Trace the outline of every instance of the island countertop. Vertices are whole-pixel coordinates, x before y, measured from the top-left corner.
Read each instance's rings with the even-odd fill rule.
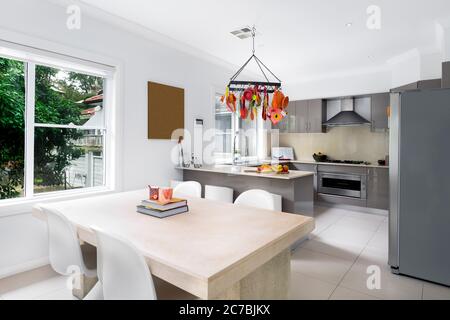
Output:
[[[232,175],[238,175],[274,179],[289,180],[302,178],[314,175],[313,172],[290,170],[288,174],[278,174],[274,172],[270,173],[258,173],[255,167],[236,166],[226,165],[213,165],[209,166],[204,166],[200,168],[188,167],[190,168],[178,167],[176,168],[182,170],[196,171],[216,173]]]

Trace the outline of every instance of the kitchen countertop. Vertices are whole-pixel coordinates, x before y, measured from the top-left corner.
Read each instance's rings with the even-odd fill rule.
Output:
[[[346,166],[362,167],[373,168],[383,168],[387,169],[390,167],[388,166],[384,166],[372,164],[369,165],[365,164],[352,164],[342,163],[322,162],[317,162],[313,160],[293,160],[288,162],[295,163],[311,164],[326,165]]]
[[[389,169],[389,166],[382,166],[375,164],[368,164],[370,165],[364,164],[352,164],[342,163],[322,162],[317,162],[313,160],[280,160],[279,163],[294,163],[307,164],[326,165],[347,166],[359,167],[374,168],[380,168]],[[267,160],[263,160],[262,162],[266,163],[270,163],[274,161],[269,159]]]
[[[292,170],[287,174],[265,173],[256,173],[256,167],[235,166],[227,165],[213,165],[211,166],[204,166],[200,168],[192,168],[194,167],[187,168],[177,167],[177,169],[186,170],[208,172],[226,174],[235,175],[239,175],[257,177],[263,178],[276,179],[288,180],[297,179],[313,175],[313,172],[301,171]]]

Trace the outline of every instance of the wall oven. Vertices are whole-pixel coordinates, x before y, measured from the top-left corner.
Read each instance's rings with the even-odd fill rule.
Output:
[[[367,175],[354,174],[334,173],[318,172],[318,192],[324,194],[348,197],[359,199],[367,199]]]

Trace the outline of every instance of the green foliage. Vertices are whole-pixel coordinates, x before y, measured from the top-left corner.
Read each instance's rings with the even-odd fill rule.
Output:
[[[7,59],[0,58],[0,199],[11,198],[19,196],[24,184],[25,110],[25,90],[24,63]],[[43,66],[36,66],[35,123],[70,124],[82,125],[86,120],[81,117],[81,111],[86,107],[77,102],[94,95],[102,88],[102,79],[95,77],[70,72],[64,73],[52,68]],[[73,143],[83,135],[82,131],[71,129],[35,128],[35,185],[50,186],[63,185],[65,181],[64,172],[68,165],[83,154],[83,150],[78,147]]]
[[[20,193],[17,189],[23,188],[24,160],[23,158],[25,141],[24,136],[24,119],[25,101],[24,64],[19,62],[0,58],[0,199],[17,197]]]

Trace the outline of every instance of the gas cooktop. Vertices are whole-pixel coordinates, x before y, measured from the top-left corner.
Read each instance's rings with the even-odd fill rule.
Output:
[[[347,160],[333,160],[329,159],[323,162],[333,163],[350,164],[360,165],[358,164],[370,165],[370,162],[363,161]]]

